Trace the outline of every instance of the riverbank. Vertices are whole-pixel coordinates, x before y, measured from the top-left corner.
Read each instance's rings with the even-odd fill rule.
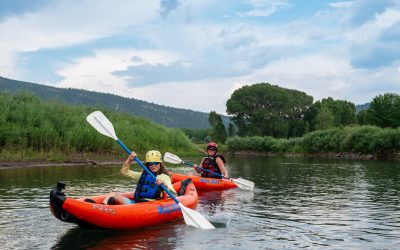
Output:
[[[4,157],[4,154],[0,156],[0,169],[8,168],[29,167],[59,166],[72,166],[95,165],[110,165],[121,164],[126,159],[126,155],[104,154],[85,153],[63,154],[59,152],[55,153],[39,153],[35,152],[37,153],[27,155],[21,153],[18,158],[16,153],[10,157]]]
[[[39,167],[56,166],[76,166],[97,165],[122,165],[123,161],[124,160],[94,160],[88,159],[86,160],[75,160],[57,161],[4,161],[0,160],[0,169],[13,168]]]
[[[273,156],[296,157],[304,157],[327,158],[339,158],[350,159],[373,160],[400,160],[400,152],[396,152],[391,154],[383,155],[372,154],[350,153],[339,153],[331,152],[311,154],[312,153],[277,153],[265,152],[246,150],[240,150],[242,151],[237,151],[231,154],[238,156]]]

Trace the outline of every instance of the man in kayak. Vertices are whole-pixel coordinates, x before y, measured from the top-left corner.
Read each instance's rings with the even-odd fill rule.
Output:
[[[223,177],[213,174],[214,173],[221,175],[222,174],[225,178],[229,178],[228,172],[224,165],[225,161],[226,162],[224,157],[222,154],[218,154],[218,147],[216,143],[214,142],[209,142],[207,148],[207,155],[202,161],[200,164],[201,168],[202,168],[208,171],[201,170],[203,169],[198,169],[196,163],[194,166],[194,170],[202,176],[202,177],[217,178],[221,179]]]
[[[103,202],[105,204],[132,204],[138,202],[148,201],[163,198],[163,191],[160,186],[162,183],[173,195],[177,196],[176,192],[172,186],[171,179],[162,162],[161,152],[155,150],[151,150],[146,153],[146,160],[145,164],[149,169],[156,177],[156,183],[154,180],[146,171],[136,172],[129,170],[129,166],[137,155],[133,150],[131,154],[124,163],[122,167],[121,172],[123,175],[133,179],[137,184],[137,186],[134,195],[134,200],[131,200],[117,193],[113,193],[106,197]]]

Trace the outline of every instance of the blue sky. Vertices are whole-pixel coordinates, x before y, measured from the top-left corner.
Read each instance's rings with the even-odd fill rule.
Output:
[[[135,1],[131,0],[84,0],[80,1],[70,0],[0,0],[0,76],[59,87],[69,87],[115,94],[169,106],[209,112],[214,110],[224,115],[226,110],[226,103],[233,91],[245,85],[263,82],[303,91],[318,100],[327,97],[347,100],[357,104],[369,102],[377,95],[389,92],[400,93],[400,0],[329,1],[325,0],[250,0],[246,1],[188,0]]]

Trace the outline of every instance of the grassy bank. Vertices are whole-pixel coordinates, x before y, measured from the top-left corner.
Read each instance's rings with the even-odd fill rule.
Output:
[[[374,126],[349,126],[311,132],[299,138],[285,139],[278,139],[270,137],[234,137],[227,140],[228,151],[232,152],[247,151],[263,153],[285,154],[289,153],[294,154],[309,154],[311,155],[318,154],[322,155],[349,154],[374,155],[378,158],[390,158],[400,151],[400,128],[395,129],[389,128],[381,128]]]
[[[5,93],[0,93],[0,160],[14,160],[18,161],[31,160],[40,160],[63,161],[72,157],[84,157],[91,156],[95,158],[108,157],[119,157],[124,154],[121,148],[111,139],[100,134],[86,122],[86,116],[92,112],[100,109],[112,122],[118,136],[131,150],[135,150],[142,159],[146,151],[156,149],[162,152],[169,151],[177,154],[186,156],[198,154],[197,150],[188,138],[181,130],[168,128],[154,123],[145,119],[124,113],[111,112],[103,108],[82,106],[70,106],[57,101],[50,102],[44,101],[33,95],[28,93],[13,95]]]

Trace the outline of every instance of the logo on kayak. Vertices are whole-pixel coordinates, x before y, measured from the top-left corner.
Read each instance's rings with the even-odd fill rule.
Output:
[[[97,204],[93,204],[93,210],[99,210],[103,212],[110,213],[108,214],[116,215],[116,213],[114,209],[106,207],[107,206]]]
[[[169,205],[163,205],[157,206],[158,215],[159,214],[171,214],[169,213],[180,211],[180,207],[176,204],[173,204]]]
[[[200,182],[207,183],[215,184],[219,184],[221,182],[217,179],[206,179],[200,178]]]

